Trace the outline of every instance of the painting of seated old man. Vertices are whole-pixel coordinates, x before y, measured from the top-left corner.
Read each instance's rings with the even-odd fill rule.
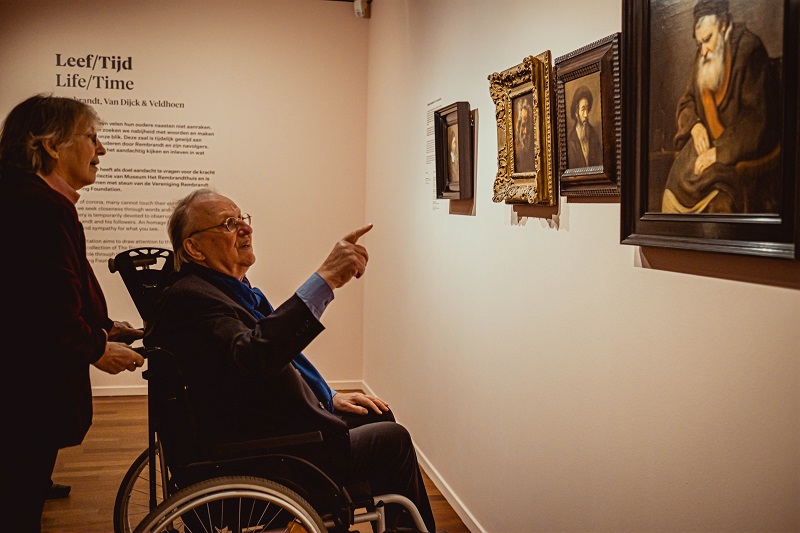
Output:
[[[782,151],[781,75],[783,8],[782,0],[679,0],[670,2],[653,0],[651,7],[650,61],[648,211],[675,214],[777,214],[781,205]]]

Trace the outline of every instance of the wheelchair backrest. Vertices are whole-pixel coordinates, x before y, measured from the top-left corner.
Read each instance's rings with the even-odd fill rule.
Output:
[[[142,319],[145,323],[149,321],[153,307],[163,281],[174,269],[173,252],[169,249],[154,247],[141,247],[127,250],[119,253],[113,258],[109,259],[109,269],[112,273],[119,272],[132,299]]]

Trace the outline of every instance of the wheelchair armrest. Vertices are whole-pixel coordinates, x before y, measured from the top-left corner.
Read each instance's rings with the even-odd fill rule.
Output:
[[[213,453],[228,456],[249,455],[252,453],[262,453],[285,447],[307,444],[323,442],[323,436],[321,431],[315,431],[305,433],[248,440],[239,442],[218,444],[213,446]]]

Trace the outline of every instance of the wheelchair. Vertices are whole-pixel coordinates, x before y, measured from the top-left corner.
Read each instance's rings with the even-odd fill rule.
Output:
[[[137,457],[124,476],[115,500],[114,533],[189,533],[194,532],[227,533],[322,533],[327,531],[346,532],[355,524],[370,523],[374,533],[386,532],[386,505],[401,507],[420,532],[427,532],[426,527],[414,503],[399,494],[372,495],[367,482],[342,483],[313,460],[315,450],[328,449],[329,443],[320,431],[268,437],[230,443],[210,443],[203,438],[179,364],[168,350],[153,348],[137,348],[147,361],[143,375],[148,384],[148,448]],[[109,261],[109,270],[121,274],[143,320],[147,323],[161,283],[173,268],[171,251],[160,248],[138,248],[122,252]]]

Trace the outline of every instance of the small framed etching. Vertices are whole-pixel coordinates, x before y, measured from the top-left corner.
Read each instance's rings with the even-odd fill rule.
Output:
[[[460,101],[434,111],[434,124],[436,171],[436,196],[440,199],[470,199],[473,195],[474,172],[473,167],[473,132],[474,122],[468,101]]]

